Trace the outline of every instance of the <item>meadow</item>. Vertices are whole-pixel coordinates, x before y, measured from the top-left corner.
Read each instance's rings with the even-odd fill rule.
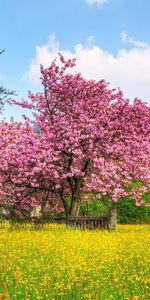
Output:
[[[24,228],[18,230],[9,226],[0,229],[0,300],[8,299],[27,300],[45,299],[54,300],[78,300],[82,299],[101,300],[133,300],[150,299],[149,288],[149,271],[150,259],[148,242],[150,239],[150,227],[147,225],[119,225],[116,231],[84,231],[68,229],[60,225],[47,225],[41,230],[35,230],[29,225]]]

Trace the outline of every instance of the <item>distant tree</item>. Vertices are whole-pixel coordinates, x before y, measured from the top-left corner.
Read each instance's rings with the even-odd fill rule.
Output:
[[[0,113],[1,113],[4,107],[5,103],[9,103],[10,105],[11,101],[11,96],[16,95],[16,94],[14,90],[10,90],[6,88],[2,85],[0,85]],[[6,50],[2,49],[4,50],[0,51],[0,55]]]
[[[4,48],[1,52],[0,50],[0,54],[2,54],[5,50]]]

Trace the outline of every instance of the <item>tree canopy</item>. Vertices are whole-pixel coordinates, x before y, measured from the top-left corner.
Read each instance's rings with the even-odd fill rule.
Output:
[[[103,80],[97,81],[84,79],[81,74],[67,71],[75,66],[75,59],[66,60],[60,53],[59,58],[61,62],[53,61],[49,67],[45,69],[41,66],[41,82],[43,86],[43,92],[34,94],[30,92],[28,100],[24,101],[13,101],[13,105],[18,105],[32,110],[34,118],[30,119],[24,115],[24,124],[1,122],[0,127],[0,192],[2,205],[12,205],[17,211],[27,211],[41,204],[41,210],[53,210],[58,211],[65,210],[66,215],[76,216],[82,200],[88,198],[89,193],[94,193],[99,198],[105,195],[109,201],[117,202],[121,198],[130,194],[138,206],[142,203],[141,196],[150,185],[150,112],[148,105],[139,99],[135,99],[133,103],[123,97],[123,93],[119,90],[110,89],[108,84]],[[139,188],[128,189],[133,180],[141,183]]]

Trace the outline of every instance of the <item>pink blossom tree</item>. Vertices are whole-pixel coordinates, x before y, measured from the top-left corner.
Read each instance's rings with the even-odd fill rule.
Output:
[[[68,216],[77,216],[83,196],[92,192],[99,197],[106,195],[115,203],[121,198],[130,194],[137,204],[141,204],[141,194],[145,192],[150,185],[149,159],[150,155],[150,109],[147,104],[138,99],[131,103],[123,95],[120,90],[111,90],[108,84],[103,80],[97,82],[93,80],[87,80],[78,73],[72,75],[66,70],[75,66],[75,59],[65,61],[62,55],[59,55],[61,65],[54,60],[49,67],[45,69],[41,66],[41,80],[45,91],[35,94],[29,92],[29,100],[20,102],[13,101],[14,104],[33,110],[34,119],[30,120],[26,115],[24,125],[18,124],[2,124],[6,133],[1,135],[1,142],[5,146],[1,147],[0,159],[1,193],[4,194],[4,185],[15,205],[25,204],[28,208],[30,204],[36,205],[42,201],[43,208],[48,209],[49,205],[59,209],[63,208]],[[141,189],[135,189],[129,192],[127,188],[133,180],[141,183]],[[12,134],[14,138],[11,144],[10,141]],[[34,127],[38,128],[38,132],[34,132]],[[9,130],[15,132],[9,135]]]

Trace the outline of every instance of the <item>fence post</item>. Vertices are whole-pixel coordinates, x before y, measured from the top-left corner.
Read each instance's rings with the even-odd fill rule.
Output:
[[[117,208],[115,207],[113,207],[110,212],[110,228],[111,230],[115,230],[117,225]]]

